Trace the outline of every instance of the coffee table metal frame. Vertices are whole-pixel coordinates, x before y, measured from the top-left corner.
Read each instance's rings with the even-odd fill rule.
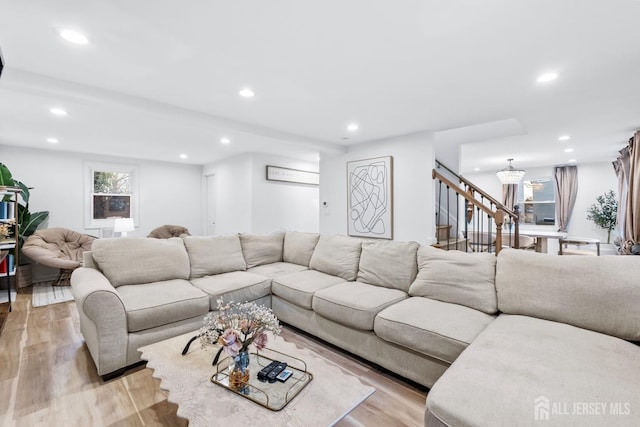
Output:
[[[219,362],[216,366],[216,372],[210,378],[211,382],[273,411],[280,411],[313,380],[313,376],[307,369],[306,362],[298,358],[267,348],[262,351],[257,351],[250,353],[250,378],[244,393],[229,387],[229,371],[233,364],[233,358],[228,357]],[[293,372],[291,376],[285,383],[277,381],[274,383],[262,382],[257,379],[257,373],[264,367],[268,365],[275,360],[288,363],[287,369]]]

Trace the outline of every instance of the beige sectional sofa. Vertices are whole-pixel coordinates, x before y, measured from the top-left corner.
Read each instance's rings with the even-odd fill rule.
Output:
[[[629,406],[631,414],[617,415],[616,422],[640,422],[640,347],[626,340],[640,340],[640,264],[631,257],[603,257],[586,261],[505,249],[500,256],[442,251],[412,242],[376,241],[340,236],[289,231],[265,235],[246,234],[210,237],[186,236],[164,240],[146,239],[99,239],[85,256],[84,267],[75,271],[70,281],[80,315],[82,332],[99,374],[108,377],[139,361],[138,347],[199,328],[205,313],[215,308],[220,297],[228,301],[254,301],[271,306],[279,319],[430,388],[424,422],[433,426],[484,425],[533,425],[536,399],[548,400],[551,425],[567,425],[568,418],[553,413],[553,402],[580,398],[583,403],[598,399],[622,404],[621,411]]]
[[[640,322],[640,260],[631,256],[581,257],[543,255],[524,251],[508,250],[497,256],[496,286],[500,316],[484,329],[436,383],[428,394],[425,424],[430,427],[507,425],[534,426],[640,426]]]

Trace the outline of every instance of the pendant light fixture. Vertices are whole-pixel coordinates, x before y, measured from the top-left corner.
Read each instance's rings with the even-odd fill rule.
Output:
[[[503,184],[518,184],[521,180],[524,175],[525,175],[525,171],[520,169],[515,169],[512,165],[513,158],[509,158],[511,159],[507,159],[509,163],[507,167],[501,170],[496,173],[497,176]]]

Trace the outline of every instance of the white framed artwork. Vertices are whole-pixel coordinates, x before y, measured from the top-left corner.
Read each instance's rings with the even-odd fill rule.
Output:
[[[393,239],[393,156],[380,157],[347,162],[347,206],[348,236],[388,239]]]

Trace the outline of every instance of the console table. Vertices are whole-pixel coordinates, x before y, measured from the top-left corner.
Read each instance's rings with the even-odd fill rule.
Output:
[[[567,237],[567,233],[565,232],[537,230],[520,230],[519,234],[536,238],[535,252],[548,253],[548,239],[562,239]]]

